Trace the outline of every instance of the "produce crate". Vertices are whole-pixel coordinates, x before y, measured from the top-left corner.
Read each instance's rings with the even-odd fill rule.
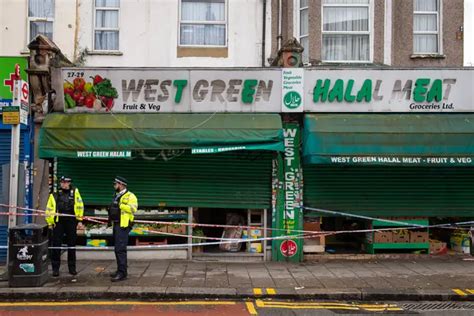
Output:
[[[429,226],[429,221],[427,219],[401,218],[390,218],[390,220],[402,222],[404,223],[394,223],[381,220],[376,220],[372,221],[370,226],[372,229],[393,227],[394,231],[389,231],[385,230],[381,231],[375,231],[367,233],[366,244],[366,248],[369,253],[373,254],[377,251],[382,250],[403,250],[411,251],[422,250],[428,253],[430,248],[429,239],[429,232],[428,228],[419,228],[425,231],[410,231],[409,235],[409,242],[407,242],[407,234],[395,233],[399,231],[401,227],[409,227],[414,225]]]
[[[137,238],[135,243],[137,246],[154,245],[164,245],[168,244],[167,239],[161,240],[162,241],[154,240],[145,240],[138,238]]]

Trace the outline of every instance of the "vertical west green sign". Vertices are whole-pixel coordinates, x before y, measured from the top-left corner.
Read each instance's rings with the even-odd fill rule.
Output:
[[[11,106],[12,102],[13,94],[12,95],[13,87],[13,83],[12,76],[15,70],[15,64],[20,64],[20,75],[22,80],[28,81],[27,76],[26,70],[27,66],[27,59],[24,57],[0,57],[0,115],[2,112],[2,108],[5,106]]]
[[[273,260],[280,261],[289,261],[298,262],[303,259],[303,239],[295,238],[302,233],[295,232],[295,230],[302,230],[302,173],[299,147],[301,135],[300,131],[300,127],[298,123],[283,123],[284,134],[285,152],[281,155],[277,161],[279,169],[278,175],[280,184],[277,188],[277,199],[275,209],[276,216],[275,227],[281,230],[276,232],[275,236],[291,236],[288,238],[273,241]]]

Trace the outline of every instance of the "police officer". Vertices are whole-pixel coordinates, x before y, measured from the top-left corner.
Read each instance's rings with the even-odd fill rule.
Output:
[[[111,281],[116,282],[124,280],[127,278],[127,249],[129,233],[131,229],[134,218],[134,214],[137,210],[138,204],[137,197],[127,189],[128,182],[125,178],[118,176],[115,178],[114,185],[115,193],[113,201],[109,208],[109,222],[113,222],[113,231],[116,261],[117,263],[117,271],[111,274]]]
[[[71,185],[72,179],[63,175],[60,179],[60,190],[50,195],[48,201],[46,211],[46,221],[49,227],[53,229],[52,247],[61,247],[64,234],[66,237],[67,247],[76,247],[77,229],[82,227],[82,221],[84,210],[84,205],[78,189]],[[59,276],[60,261],[61,249],[53,249],[51,255],[52,268],[54,277]],[[68,267],[70,275],[77,275],[76,266],[76,252],[74,248],[68,250]],[[71,216],[59,216],[58,214],[69,214]]]

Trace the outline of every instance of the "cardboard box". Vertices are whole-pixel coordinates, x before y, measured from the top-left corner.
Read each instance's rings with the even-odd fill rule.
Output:
[[[91,247],[103,247],[107,246],[107,241],[104,239],[87,239],[87,241],[86,246]]]
[[[306,231],[321,231],[321,223],[319,222],[304,222],[303,226],[303,230]]]
[[[394,231],[392,236],[393,240],[393,243],[410,243],[410,235],[408,231],[404,230],[400,230],[398,231]]]
[[[430,254],[443,254],[447,253],[447,243],[435,240],[430,240]]]
[[[450,238],[450,248],[455,251],[459,253],[463,253],[468,254],[470,253],[470,238],[468,234],[466,233],[454,233]]]
[[[249,231],[247,230],[243,230],[242,233],[242,238],[245,239],[255,239],[262,238],[263,236],[263,231],[260,229],[250,229]],[[250,235],[249,233],[250,231]]]
[[[263,235],[263,233],[261,229],[250,229],[250,238],[254,239],[259,238],[261,238]]]
[[[379,232],[374,232],[374,243],[392,243],[393,241],[393,233],[388,231],[381,231]]]
[[[249,252],[254,253],[261,253],[262,251],[262,243],[260,242],[254,242],[256,243],[251,243],[250,245]]]
[[[182,225],[178,226],[169,225],[168,228],[168,233],[175,234],[186,234],[186,226]]]
[[[410,243],[428,243],[429,241],[429,236],[428,232],[411,231],[410,234]]]

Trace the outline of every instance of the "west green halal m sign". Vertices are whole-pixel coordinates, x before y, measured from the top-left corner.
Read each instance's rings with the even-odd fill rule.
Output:
[[[335,69],[329,70],[294,68],[272,69],[237,69],[233,68],[205,70],[158,68],[63,68],[63,88],[56,87],[63,94],[65,111],[73,113],[87,112],[158,113],[204,113],[227,112],[233,113],[330,112],[346,113],[357,112],[361,113],[410,112],[425,113],[448,112],[474,112],[474,95],[471,91],[474,84],[474,70],[456,70],[450,69],[426,70]]]
[[[474,112],[474,94],[470,93],[474,84],[474,70],[396,70],[342,69],[340,70],[306,70],[305,75],[305,111],[312,112],[416,112],[421,113],[444,112]]]

